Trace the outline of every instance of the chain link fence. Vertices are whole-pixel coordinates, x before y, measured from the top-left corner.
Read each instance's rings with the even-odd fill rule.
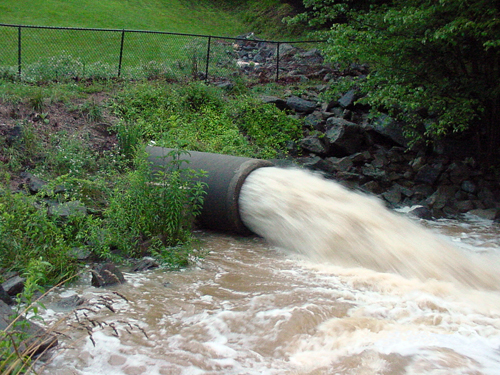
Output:
[[[278,80],[280,73],[280,52],[283,46],[292,44],[321,43],[317,41],[282,42],[258,40],[248,36],[235,38],[150,31],[30,26],[0,24],[0,77],[16,79],[29,82],[41,82],[51,80],[77,80],[121,77],[125,79],[160,78],[176,81],[188,78],[209,80],[232,77],[259,66],[268,76]]]

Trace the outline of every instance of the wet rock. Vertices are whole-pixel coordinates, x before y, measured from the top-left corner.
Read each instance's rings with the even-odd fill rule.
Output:
[[[347,172],[352,168],[354,164],[350,158],[348,157],[338,158],[334,157],[326,158],[326,160],[330,163],[331,169],[331,171],[334,171]]]
[[[430,210],[426,207],[422,206],[417,206],[408,211],[408,214],[414,217],[429,220],[433,219],[432,218],[432,214]]]
[[[495,208],[490,208],[492,209],[475,209],[468,212],[468,213],[479,217],[485,219],[490,220],[494,220],[498,218],[499,216],[499,210]]]
[[[468,180],[464,181],[463,181],[461,185],[461,189],[466,192],[471,194],[475,193],[477,189],[476,185],[472,182]]]
[[[367,192],[377,195],[383,194],[384,190],[380,185],[379,183],[373,180],[371,181],[369,181],[361,186],[361,190]]]
[[[84,204],[77,200],[73,201],[60,203],[54,202],[50,202],[48,210],[49,215],[56,216],[63,218],[67,218],[71,216],[83,215],[87,215],[87,209]]]
[[[387,138],[391,140],[395,143],[401,146],[406,147],[408,146],[408,142],[406,138],[403,133],[403,128],[401,123],[395,121],[390,117],[386,115],[381,115],[370,124],[374,131]]]
[[[58,340],[56,336],[33,322],[26,323],[26,319],[22,317],[18,319],[19,324],[10,325],[12,321],[11,317],[15,315],[14,311],[6,304],[2,301],[0,301],[0,331],[20,331],[26,334],[26,338],[17,344],[17,352],[26,355],[33,355],[47,351],[50,348],[57,346]]]
[[[316,108],[316,103],[314,102],[302,99],[296,96],[291,96],[287,99],[286,104],[286,106],[290,109],[300,113],[303,113],[308,114],[313,112]]]
[[[59,310],[66,310],[64,311],[72,310],[82,305],[85,301],[85,299],[81,297],[76,294],[73,295],[65,298],[63,298],[55,303],[55,308]]]
[[[274,96],[261,96],[260,98],[262,102],[270,104],[274,104],[278,109],[283,110],[286,108],[286,102],[284,99]]]
[[[418,183],[422,183],[430,185],[434,185],[434,184],[437,180],[439,176],[441,171],[439,169],[429,165],[424,165],[417,173],[415,177],[415,182]]]
[[[47,182],[39,178],[28,172],[24,172],[20,174],[20,177],[24,179],[25,180],[24,182],[20,184],[20,188],[22,188],[27,187],[30,192],[30,193],[35,194],[39,193],[47,184]]]
[[[356,99],[356,94],[355,90],[350,90],[345,94],[337,101],[339,105],[343,108],[345,108],[352,107]]]
[[[91,270],[92,276],[91,285],[95,287],[102,287],[125,283],[125,279],[122,273],[116,266],[111,263],[105,263],[97,266]]]
[[[476,207],[473,201],[469,200],[465,200],[467,201],[461,201],[455,202],[454,207],[457,211],[461,213],[465,213],[472,210],[476,208]]]
[[[7,294],[11,296],[15,296],[23,291],[26,279],[17,275],[15,276],[10,278],[3,283],[2,282],[2,286],[4,290]]]
[[[14,304],[14,302],[11,297],[4,289],[2,285],[0,285],[0,300],[1,300],[8,305],[10,305]]]
[[[325,138],[328,142],[330,146],[330,153],[334,156],[347,156],[362,151],[361,149],[364,139],[361,129],[358,125],[341,118],[332,118],[327,119],[326,124],[327,129],[325,133]]]
[[[309,136],[303,139],[299,142],[300,148],[301,146],[304,150],[317,154],[327,155],[327,149],[323,143],[318,137],[318,136],[313,135],[315,136]]]
[[[159,266],[158,262],[154,259],[153,258],[145,257],[139,261],[132,267],[130,271],[133,272],[140,272],[159,267]]]

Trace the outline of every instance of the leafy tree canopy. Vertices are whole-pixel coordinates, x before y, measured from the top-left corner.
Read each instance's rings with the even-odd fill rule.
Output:
[[[407,133],[414,138],[435,139],[454,132],[472,135],[483,155],[498,155],[497,145],[500,140],[500,0],[396,0],[392,1],[372,0],[303,0],[306,11],[290,22],[306,22],[328,40],[326,52],[331,61],[345,66],[354,62],[368,64],[370,68],[369,76],[354,82],[366,95],[363,100],[375,108],[387,111],[394,117],[405,120]]]

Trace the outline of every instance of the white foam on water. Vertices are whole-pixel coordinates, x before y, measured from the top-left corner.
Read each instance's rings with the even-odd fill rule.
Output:
[[[381,272],[393,272],[408,277],[417,277],[422,280],[433,279],[448,280],[474,287],[500,289],[500,274],[485,261],[462,252],[411,221],[386,209],[378,199],[350,191],[338,184],[303,170],[269,167],[255,170],[247,178],[242,187],[239,201],[241,217],[246,226],[275,245],[306,255],[318,262],[327,262],[348,267],[361,266]]]
[[[445,234],[440,236],[386,209],[377,200],[348,191],[334,183],[307,173],[262,167],[251,173],[242,189],[242,214],[246,224],[280,248],[270,246],[262,239],[240,239],[224,235],[202,234],[208,256],[183,272],[151,271],[124,275],[130,281],[116,289],[128,302],[113,294],[113,290],[91,288],[88,284],[63,288],[53,295],[61,297],[77,293],[92,302],[112,297],[115,313],[105,309],[86,312],[91,320],[116,324],[119,338],[108,325],[94,330],[95,347],[84,330],[71,332],[71,339],[60,338],[67,350],[59,351],[43,374],[57,375],[68,374],[270,375],[382,375],[397,374],[440,375],[500,375],[500,295],[496,275],[491,275],[491,267],[480,262],[484,258],[492,259],[499,244],[493,223],[476,221],[461,223],[452,220],[425,224]],[[442,236],[464,244],[466,249],[458,249]],[[53,322],[61,313],[48,310],[47,317]],[[79,325],[71,314],[67,319],[74,327]]]

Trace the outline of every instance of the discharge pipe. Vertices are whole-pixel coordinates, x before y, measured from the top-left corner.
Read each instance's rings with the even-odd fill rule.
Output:
[[[240,216],[238,200],[241,188],[248,175],[257,168],[273,166],[271,162],[265,160],[201,152],[190,151],[180,155],[180,160],[186,160],[180,164],[180,168],[206,171],[208,173],[198,180],[207,184],[206,193],[202,210],[198,220],[201,226],[207,229],[232,232],[244,235],[253,234],[243,223]],[[171,164],[173,158],[168,155],[175,149],[147,146],[146,151],[153,170],[162,170]]]

